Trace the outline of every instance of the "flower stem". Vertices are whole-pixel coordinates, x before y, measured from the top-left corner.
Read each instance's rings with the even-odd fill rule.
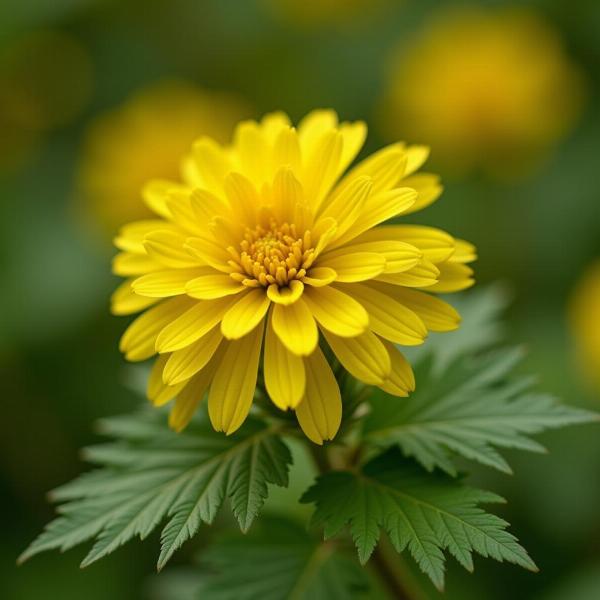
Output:
[[[396,570],[391,567],[384,556],[383,552],[379,548],[375,548],[370,560],[371,565],[386,589],[390,593],[390,597],[396,600],[414,600],[403,586],[398,577]]]
[[[327,455],[327,451],[325,447],[317,445],[313,443],[309,443],[309,449],[319,473],[320,474],[326,473],[332,469]]]
[[[382,535],[369,563],[385,584],[392,597],[402,600],[430,600],[430,596],[422,589],[417,579],[406,564],[402,556],[395,550],[386,536]]]

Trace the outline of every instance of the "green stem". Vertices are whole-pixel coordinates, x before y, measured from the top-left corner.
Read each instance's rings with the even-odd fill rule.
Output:
[[[309,442],[309,449],[318,471],[321,474],[327,473],[328,471],[332,470],[327,454],[327,451],[325,447],[316,445],[316,444]]]
[[[370,563],[374,570],[392,598],[396,600],[416,600],[408,592],[398,576],[398,572],[388,563],[382,551],[377,547],[371,556]]]
[[[373,569],[392,598],[399,600],[427,600],[420,590],[415,580],[406,568],[401,568],[397,560],[391,561],[384,545],[384,540],[382,539],[374,551],[369,564]],[[332,470],[326,447],[309,443],[309,449],[319,473],[323,474]],[[359,445],[350,456],[353,463],[361,454],[362,449]],[[356,464],[347,465],[348,468],[356,468]]]
[[[373,559],[380,560],[392,574],[396,581],[401,581],[404,596],[393,596],[408,600],[430,600],[431,597],[422,589],[418,580],[406,563],[403,556],[396,551],[387,537],[384,534],[380,539],[374,552]],[[377,568],[377,562],[373,565]]]

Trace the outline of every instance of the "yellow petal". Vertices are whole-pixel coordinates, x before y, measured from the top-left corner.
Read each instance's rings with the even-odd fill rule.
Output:
[[[194,162],[207,190],[219,196],[223,195],[222,194],[223,183],[226,175],[231,169],[231,165],[225,150],[211,138],[204,137],[194,143],[192,151]]]
[[[289,166],[284,166],[277,171],[273,183],[273,196],[274,204],[273,208],[276,215],[280,222],[294,222],[294,218],[297,205],[304,203],[304,196],[302,187],[300,183],[296,178],[292,170]]]
[[[163,328],[176,319],[190,307],[193,301],[187,298],[177,297],[162,302],[136,318],[128,327],[121,338],[119,348],[125,355],[126,359],[132,361],[139,361],[147,359],[156,353],[155,344],[157,337]]]
[[[441,185],[439,176],[433,174],[423,173],[418,173],[402,179],[402,184],[408,187],[415,189],[417,193],[417,198],[415,202],[410,208],[406,210],[404,214],[408,214],[422,210],[436,201],[441,195],[443,191],[443,186]]]
[[[420,168],[428,159],[430,152],[430,148],[422,145],[413,145],[406,148],[407,163],[404,175],[406,177],[412,174]]]
[[[347,245],[330,251],[323,255],[319,262],[320,265],[331,257],[338,257],[347,254],[367,252],[368,253],[375,253],[382,256],[385,261],[383,272],[388,273],[393,273],[402,272],[410,269],[418,264],[423,256],[422,252],[414,246],[403,242],[388,239],[387,240],[358,243],[354,240]]]
[[[343,287],[351,296],[358,300],[368,313],[369,317],[369,328],[380,336],[399,344],[412,346],[422,344],[427,335],[427,330],[421,319],[412,311],[392,297],[376,289],[372,286],[361,284],[356,284]]]
[[[406,152],[402,144],[392,144],[372,154],[351,170],[348,174],[340,183],[338,187],[334,192],[334,196],[340,193],[356,178],[362,176],[369,176],[373,181],[373,194],[386,191],[396,186],[401,179],[405,172],[407,160]]]
[[[184,156],[180,165],[181,175],[184,182],[191,188],[203,187],[204,183],[199,173],[196,163],[192,154],[191,153]]]
[[[176,182],[165,180],[152,180],[146,184],[142,190],[142,197],[149,209],[162,217],[169,219],[171,214],[167,206],[167,201],[169,197],[169,192],[176,190],[184,190],[187,188]]]
[[[147,387],[147,398],[156,406],[162,406],[174,398],[185,386],[187,382],[185,381],[176,385],[171,386],[164,383],[162,373],[168,358],[167,354],[157,358],[151,370]]]
[[[337,179],[340,173],[341,159],[343,144],[342,134],[336,130],[327,131],[316,143],[314,150],[306,155],[306,160],[304,166],[304,173],[302,181],[305,192],[305,196],[316,213],[325,197]]]
[[[318,109],[312,111],[301,120],[298,126],[298,135],[301,148],[302,154],[305,157],[313,153],[316,145],[323,136],[325,134],[336,127],[338,123],[337,115],[334,110],[326,109]]]
[[[306,370],[306,391],[303,399],[296,409],[296,415],[301,428],[310,440],[320,445],[326,440],[332,440],[337,432],[341,423],[342,411],[342,404],[340,392],[337,382],[321,350],[317,348],[314,353],[304,359]]]
[[[287,127],[281,129],[277,136],[274,146],[273,153],[273,160],[274,166],[282,165],[287,168],[296,173],[300,173],[302,162],[299,139],[296,130],[291,127]]]
[[[222,344],[217,350],[206,366],[190,380],[187,384],[178,394],[173,407],[169,415],[169,426],[176,431],[180,432],[187,426],[204,397],[224,353]]]
[[[322,256],[319,262],[319,266],[331,268],[337,273],[336,281],[341,282],[355,282],[362,281],[374,278],[385,270],[386,262],[385,258],[380,254],[369,252],[349,252],[332,257]]]
[[[238,158],[241,171],[258,187],[268,178],[268,168],[270,165],[270,154],[266,138],[258,125],[255,121],[248,120],[239,123],[234,134],[234,147]]]
[[[127,315],[139,312],[159,301],[157,298],[149,298],[136,294],[133,290],[131,285],[134,279],[127,279],[114,291],[111,297],[111,313],[115,315]]]
[[[231,306],[224,316],[221,323],[221,331],[226,338],[232,340],[241,338],[246,335],[256,327],[263,319],[270,305],[270,301],[263,287],[252,289],[246,293]]]
[[[198,223],[206,224],[216,216],[228,216],[231,210],[224,200],[207,190],[197,188],[193,190],[190,197],[190,203],[196,219]]]
[[[333,269],[324,267],[315,267],[310,269],[302,280],[303,283],[315,287],[322,287],[328,285],[333,281],[334,281],[337,275]]]
[[[228,342],[223,357],[218,366],[209,391],[208,404],[209,416],[214,429],[218,431],[224,431],[228,436],[240,427],[245,419],[251,407],[256,385],[258,368],[264,325],[263,321],[253,331],[241,339]]]
[[[448,303],[438,298],[427,293],[389,284],[376,282],[369,282],[367,285],[385,293],[404,305],[417,314],[426,326],[428,330],[439,332],[451,331],[457,329],[461,320],[460,316],[456,310]]]
[[[308,307],[303,298],[300,298],[296,303],[287,306],[279,304],[275,305],[273,309],[272,320],[272,325],[275,332],[285,347],[294,354],[301,356],[305,356],[311,354],[317,346],[318,340],[318,332],[316,324],[312,315]]]
[[[249,226],[254,226],[256,222],[256,209],[260,203],[257,191],[252,183],[245,177],[239,173],[232,172],[227,175],[224,182],[224,188],[233,213],[236,217],[236,221],[240,221]]]
[[[313,236],[313,240],[317,240],[313,255],[314,258],[318,257],[328,245],[334,237],[337,231],[337,222],[332,218],[322,218],[315,225],[312,231]]]
[[[264,376],[266,389],[273,403],[283,410],[296,407],[304,395],[305,385],[305,371],[303,359],[288,351],[279,339],[273,328],[271,314],[267,327],[264,350]]]
[[[159,230],[148,234],[145,238],[144,242],[144,246],[149,256],[154,259],[162,265],[173,268],[187,268],[199,265],[199,261],[185,250],[185,245],[187,236],[167,230]]]
[[[239,293],[248,288],[235,281],[228,275],[219,273],[215,274],[211,269],[212,273],[202,275],[188,281],[184,291],[192,298],[209,300]]]
[[[163,371],[163,380],[166,385],[174,385],[180,383],[189,379],[199,371],[205,367],[216,351],[223,338],[219,327],[216,326],[201,338],[185,348],[176,351],[170,354]]]
[[[367,312],[362,305],[347,294],[330,286],[319,288],[306,288],[304,296],[307,305],[315,319],[327,330],[341,337],[351,337],[360,335],[366,330],[369,324],[369,318]]]
[[[187,238],[185,248],[190,254],[198,258],[203,264],[207,264],[221,272],[228,273],[232,270],[228,263],[231,259],[225,248],[216,240],[212,234],[208,234],[201,236]]]
[[[367,231],[358,237],[353,243],[393,239],[402,241],[416,247],[422,252],[424,257],[435,264],[447,260],[453,253],[455,249],[455,240],[448,234],[442,230],[433,227],[413,225],[385,225]]]
[[[194,304],[176,319],[171,322],[161,331],[156,340],[156,350],[161,353],[179,350],[195,342],[211,330],[223,317],[232,304],[232,299],[228,297],[218,299],[201,301],[188,300]]]
[[[425,259],[421,259],[420,263],[411,269],[400,273],[382,274],[376,278],[378,280],[396,285],[400,285],[408,287],[432,287],[438,280],[440,276],[440,271],[438,267],[431,262]]]
[[[428,287],[427,290],[439,293],[447,293],[460,291],[469,288],[475,283],[473,277],[473,270],[466,265],[458,263],[449,262],[438,265],[440,271],[439,280],[436,284]]]
[[[350,165],[360,151],[366,138],[367,132],[367,127],[365,123],[360,121],[350,123],[346,122],[339,125],[339,130],[343,138],[343,147],[340,167],[342,172]]]
[[[268,113],[263,116],[260,122],[260,126],[264,136],[269,143],[273,143],[281,130],[290,127],[291,122],[288,115],[282,111],[273,111],[275,112]]]
[[[389,377],[379,387],[386,392],[392,395],[400,397],[406,397],[411,392],[415,390],[415,381],[414,374],[410,365],[401,352],[392,344],[384,340],[383,342],[390,356],[391,364],[391,369]]]
[[[282,288],[275,284],[271,284],[267,289],[267,295],[270,300],[277,304],[284,305],[290,305],[298,301],[302,294],[304,289],[304,284],[298,280],[291,280],[288,286]]]
[[[186,286],[189,281],[193,280],[209,269],[212,271],[209,267],[203,267],[190,269],[173,269],[166,271],[159,271],[147,274],[134,280],[132,284],[133,291],[141,296],[153,297],[156,298],[174,296],[182,294],[186,292]]]
[[[306,202],[306,199],[301,202],[297,203],[295,208],[293,220],[298,230],[302,231],[311,230],[314,223],[313,216],[312,212]]]
[[[353,376],[367,384],[380,385],[389,377],[391,370],[391,363],[389,355],[382,341],[372,332],[368,331],[359,336],[351,338],[342,338],[330,333],[326,329],[321,329],[327,342],[342,365]]]
[[[401,214],[409,207],[413,205],[416,197],[416,192],[410,188],[397,188],[377,194],[371,194],[366,201],[357,219],[344,235],[338,237],[331,245],[332,248],[341,246],[354,239],[361,234],[390,219]]]
[[[130,223],[121,227],[118,234],[113,240],[116,247],[125,252],[130,252],[138,254],[147,254],[143,244],[146,235],[154,231],[168,229],[168,230],[177,231],[177,227],[163,220],[154,219],[152,220],[143,220]]]
[[[167,206],[171,214],[174,223],[189,234],[193,235],[204,232],[206,227],[206,221],[198,219],[191,200],[191,191],[175,191],[170,193],[167,202]]]
[[[112,264],[112,270],[115,275],[126,277],[140,275],[163,269],[163,265],[146,254],[133,253],[127,252],[121,252],[114,257]]]
[[[454,254],[450,257],[449,262],[464,263],[474,262],[477,258],[477,254],[476,247],[472,244],[464,240],[455,239],[455,246],[456,246]]]
[[[221,248],[220,256],[224,256],[222,249],[230,246],[237,247],[245,232],[245,226],[243,222],[236,217],[235,219],[222,216],[216,216],[208,223],[207,228],[212,235],[212,237]]]
[[[322,213],[317,221],[317,225],[324,219],[333,219],[337,225],[337,229],[332,241],[340,237],[350,229],[362,212],[365,204],[372,188],[372,180],[368,177],[364,176],[356,179],[341,193],[330,203],[325,206]]]

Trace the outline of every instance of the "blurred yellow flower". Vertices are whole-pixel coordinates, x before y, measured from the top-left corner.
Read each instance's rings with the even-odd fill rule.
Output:
[[[184,161],[183,182],[156,180],[147,184],[142,195],[156,217],[125,226],[114,242],[121,251],[114,260],[114,273],[128,278],[113,295],[112,309],[115,314],[130,314],[147,309],[126,331],[119,346],[129,360],[140,361],[159,353],[148,382],[148,397],[157,406],[176,399],[169,421],[176,430],[184,428],[208,389],[208,411],[214,428],[230,434],[242,425],[252,405],[262,350],[265,388],[273,403],[281,409],[294,409],[302,430],[317,444],[334,437],[341,422],[342,404],[336,379],[318,343],[321,335],[342,365],[354,377],[396,396],[407,396],[415,384],[411,367],[395,345],[421,345],[429,331],[448,331],[457,328],[460,317],[450,305],[420,289],[436,293],[461,290],[472,285],[472,270],[465,264],[475,259],[474,247],[435,228],[409,225],[380,225],[387,220],[416,211],[436,200],[442,189],[436,176],[416,173],[428,156],[428,148],[397,143],[378,151],[343,175],[363,145],[367,130],[364,122],[340,123],[334,111],[322,110],[309,113],[295,130],[285,113],[267,114],[260,123],[248,120],[238,125],[231,145],[223,146],[207,136],[200,138]]]
[[[451,171],[462,173],[476,167],[500,179],[525,174],[573,125],[582,107],[583,81],[581,71],[567,58],[558,34],[532,13],[520,10],[484,11],[476,8],[447,13],[430,23],[410,45],[402,45],[392,54],[387,77],[388,81],[382,114],[386,133],[395,134],[400,131],[414,139],[425,139],[432,146],[436,160]]]
[[[583,376],[595,387],[596,391],[600,391],[600,259],[588,267],[577,284],[572,295],[569,308],[569,318],[576,349],[578,362],[581,368]]]
[[[140,199],[140,189],[149,179],[159,177],[170,179],[179,179],[181,157],[189,148],[194,139],[201,135],[207,135],[221,142],[228,140],[236,123],[248,115],[248,110],[240,101],[230,95],[210,93],[184,82],[161,82],[139,92],[115,110],[98,118],[90,128],[85,144],[80,176],[80,188],[86,208],[94,221],[98,221],[110,236],[124,223],[151,215]]]

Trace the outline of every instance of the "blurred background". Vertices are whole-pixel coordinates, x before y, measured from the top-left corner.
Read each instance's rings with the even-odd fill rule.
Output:
[[[2,0],[0,6],[0,358],[3,413],[0,438],[0,506],[4,522],[0,544],[2,598],[132,599],[145,597],[157,550],[157,540],[132,544],[83,572],[77,568],[84,551],[43,555],[17,569],[14,558],[53,515],[44,493],[82,471],[77,449],[94,440],[93,423],[98,417],[129,411],[141,401],[117,346],[126,319],[108,315],[108,299],[118,280],[110,275],[111,240],[120,224],[145,215],[138,191],[149,177],[177,177],[179,156],[200,133],[226,141],[236,120],[283,108],[295,120],[314,107],[334,107],[344,119],[365,119],[371,129],[365,152],[400,139],[433,147],[428,169],[441,174],[447,189],[439,202],[418,216],[421,222],[439,226],[479,246],[478,282],[505,281],[513,296],[507,319],[507,338],[529,348],[526,369],[538,374],[541,388],[577,405],[600,409],[600,104],[600,4],[595,0],[541,0],[526,2],[444,2],[417,0]],[[541,436],[550,456],[511,454],[515,475],[477,474],[478,482],[510,499],[501,511],[542,570],[537,576],[478,558],[473,576],[450,564],[446,597],[454,600],[487,599],[586,600],[600,597],[600,435],[592,425]]]

